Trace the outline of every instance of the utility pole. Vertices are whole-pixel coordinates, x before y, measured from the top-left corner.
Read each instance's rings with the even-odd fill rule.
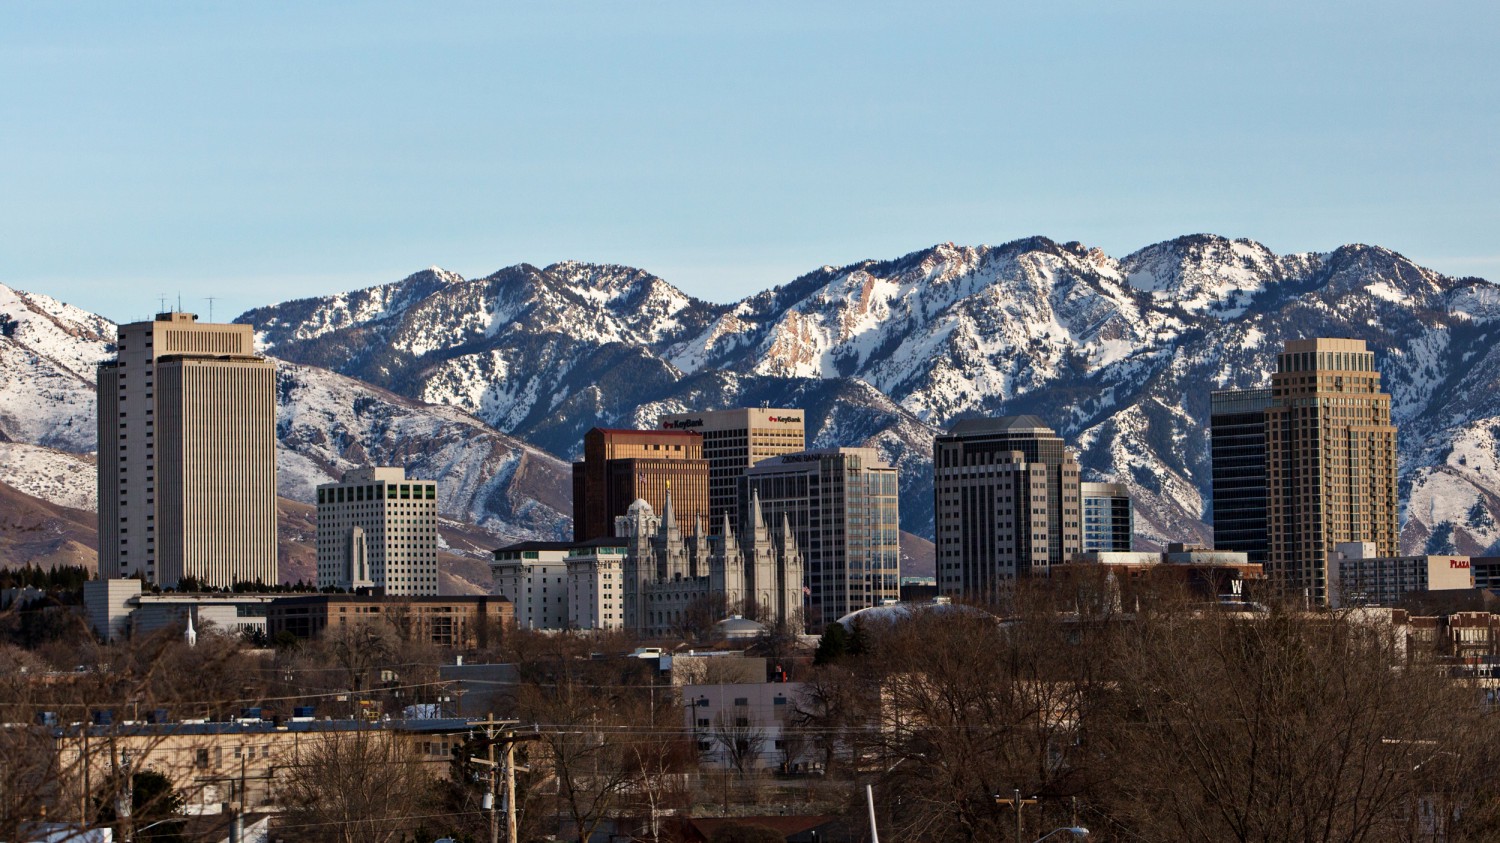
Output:
[[[499,807],[493,805],[497,789],[499,774],[503,772],[507,843],[517,843],[517,829],[514,756],[516,744],[523,741],[540,739],[540,734],[517,734],[514,728],[519,722],[514,720],[497,720],[491,714],[481,721],[470,721],[468,725],[484,728],[487,747],[487,760],[474,759],[474,763],[489,767],[490,797],[492,801],[491,816],[491,843],[500,843],[499,818]],[[504,760],[496,761],[496,744],[504,745]]]
[[[1022,816],[1021,811],[1023,806],[1037,804],[1036,797],[1021,799],[1021,792],[1020,788],[1014,788],[1012,797],[1003,797],[996,795],[995,800],[997,804],[1006,804],[1011,806],[1015,813],[1015,839],[1018,843],[1022,843]]]

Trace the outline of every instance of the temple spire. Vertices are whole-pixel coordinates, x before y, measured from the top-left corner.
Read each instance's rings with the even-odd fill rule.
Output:
[[[666,496],[662,518],[663,522],[662,526],[667,537],[674,540],[680,537],[670,486],[666,490]]]

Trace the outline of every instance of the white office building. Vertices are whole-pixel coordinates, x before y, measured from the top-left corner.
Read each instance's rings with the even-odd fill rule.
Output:
[[[557,630],[569,627],[568,582],[568,558],[574,545],[570,542],[552,542],[530,541],[504,547],[496,550],[490,563],[494,592],[509,599],[515,607],[515,622],[518,628],[537,630]]]
[[[568,607],[568,628],[581,630],[616,630],[624,628],[626,621],[624,587],[628,547],[624,539],[604,538],[575,545],[566,560],[567,582],[565,599]]]
[[[437,530],[437,487],[434,481],[408,481],[402,468],[374,467],[349,470],[340,482],[318,486],[317,566],[319,587],[332,586],[350,591],[362,589],[379,590],[388,595],[438,595]]]

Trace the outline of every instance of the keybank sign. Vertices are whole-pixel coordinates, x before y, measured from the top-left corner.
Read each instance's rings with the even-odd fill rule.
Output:
[[[702,418],[697,419],[687,419],[667,421],[663,422],[663,428],[671,430],[680,430],[701,427],[705,424]]]

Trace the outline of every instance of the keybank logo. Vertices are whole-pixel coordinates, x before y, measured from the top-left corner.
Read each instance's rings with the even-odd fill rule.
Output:
[[[767,419],[772,423],[801,423],[802,419],[800,417],[790,416],[772,416]]]
[[[704,423],[703,419],[691,419],[675,420],[663,422],[663,429],[678,430],[697,427],[702,427]]]

